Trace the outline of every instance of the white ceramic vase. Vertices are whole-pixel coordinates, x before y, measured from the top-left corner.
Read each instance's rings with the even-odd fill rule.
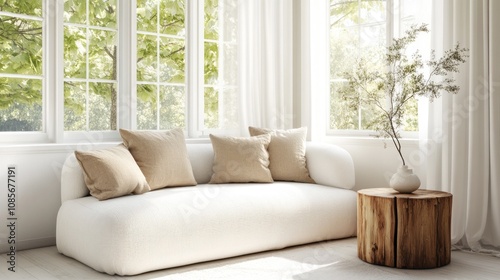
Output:
[[[404,166],[399,167],[397,171],[391,178],[390,183],[390,187],[397,191],[401,193],[412,193],[420,187],[420,180],[417,175],[412,172],[412,169],[409,169],[407,165],[402,165]]]

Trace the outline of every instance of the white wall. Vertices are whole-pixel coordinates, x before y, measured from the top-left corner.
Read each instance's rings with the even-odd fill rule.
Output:
[[[402,164],[402,162],[393,144],[390,140],[377,139],[373,138],[355,138],[333,137],[328,137],[323,141],[341,146],[349,152],[353,158],[356,175],[356,183],[355,190],[367,188],[388,188],[390,178]],[[421,188],[425,188],[426,176],[426,168],[424,163],[420,161],[420,152],[418,140],[402,140],[402,146],[403,155],[408,166],[413,169],[413,172],[419,176],[422,183]]]

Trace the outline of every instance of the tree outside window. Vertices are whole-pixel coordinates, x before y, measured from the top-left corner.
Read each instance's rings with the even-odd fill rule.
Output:
[[[44,92],[43,88],[44,80],[44,62],[43,38],[44,30],[43,5],[42,0],[28,0],[24,1],[8,0],[0,0],[0,131],[40,131],[44,130],[43,113],[43,105]]]
[[[64,4],[64,124],[65,131],[84,131],[117,130],[117,65],[118,61],[117,52],[117,12],[118,6],[115,0],[66,0]]]
[[[383,56],[392,38],[387,36],[392,33],[394,38],[400,35],[415,22],[413,13],[415,4],[410,0],[330,0],[330,110],[328,126],[329,131],[335,133],[352,133],[356,131],[368,131],[374,116],[374,108],[369,105],[362,106],[356,111],[351,110],[339,96],[338,91],[346,81],[341,73],[352,71],[354,66],[361,61],[367,64],[371,69],[383,72],[384,63]],[[418,131],[418,109],[416,100],[407,104],[404,131]],[[351,94],[364,94],[358,91]]]
[[[235,122],[234,114],[224,112],[233,110],[230,103],[234,98],[226,98],[236,93],[235,69],[225,66],[236,64],[235,13],[225,14],[224,9],[237,7],[230,1],[217,0],[191,1],[189,5],[204,5],[199,19],[188,16],[188,1],[168,0],[132,0],[128,2],[116,0],[66,0],[56,3],[65,6],[57,16],[58,9],[43,9],[51,0],[0,0],[0,131],[37,131],[44,132],[49,112],[60,109],[65,113],[61,116],[54,115],[64,132],[95,131],[116,131],[121,124],[117,121],[124,118],[136,126],[131,129],[166,129],[191,126],[198,131],[209,129],[220,129],[222,124]],[[130,93],[130,82],[119,76],[120,63],[135,64],[136,72],[125,74],[133,79],[136,91]],[[54,71],[63,75],[63,81],[46,81],[47,76],[44,70],[46,65],[56,65]],[[133,54],[122,52],[119,41],[122,35],[137,39],[126,44],[133,45]],[[132,99],[134,111],[120,110],[119,102],[124,94]],[[51,47],[61,44],[63,53],[45,55],[44,44],[48,40]],[[199,87],[188,91],[188,83],[194,79],[187,73],[202,73],[203,78],[199,78]],[[134,25],[135,34],[129,34],[130,29],[119,26],[119,17],[130,17],[129,22]],[[202,38],[196,48],[187,53],[187,42],[195,38]],[[187,34],[188,20],[199,25],[197,34]],[[63,30],[62,34],[57,33],[45,21],[44,16],[56,24],[57,28]],[[132,7],[136,14],[131,17],[120,6]],[[62,92],[57,92],[58,86],[47,91],[46,84],[61,84]],[[60,129],[51,118],[48,123],[53,129]],[[63,96],[64,104],[60,105],[53,102]],[[194,114],[188,114],[188,108],[199,110]],[[186,62],[188,58],[197,62],[188,66]],[[188,67],[199,68],[190,72]],[[202,57],[197,57],[198,50],[202,53]],[[53,20],[61,17],[61,21]]]

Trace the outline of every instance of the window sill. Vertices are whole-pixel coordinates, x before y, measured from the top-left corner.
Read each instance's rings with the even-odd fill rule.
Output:
[[[365,136],[339,136],[327,135],[324,139],[324,141],[330,143],[335,144],[341,146],[347,145],[356,146],[376,146],[393,147],[394,145],[390,138],[380,138]],[[400,138],[399,141],[403,147],[419,147],[419,139],[415,138]]]

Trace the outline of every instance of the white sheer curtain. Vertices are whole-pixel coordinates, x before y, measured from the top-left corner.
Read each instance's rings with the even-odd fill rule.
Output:
[[[238,41],[239,101],[240,133],[244,135],[248,134],[247,128],[249,125],[262,127],[283,129],[292,127],[293,123],[292,52],[292,31],[293,27],[292,20],[292,7],[293,1],[279,0],[239,0],[238,5]]]
[[[453,193],[452,232],[452,242],[455,246],[476,251],[487,251],[499,256],[500,242],[500,16],[500,1],[494,0],[442,0],[433,2],[433,16],[432,20],[433,48],[439,53],[453,47],[458,42],[464,47],[469,48],[469,58],[455,77],[462,90],[455,96],[445,94],[429,106],[429,119],[425,143],[428,164],[427,179],[428,188],[441,189]]]

